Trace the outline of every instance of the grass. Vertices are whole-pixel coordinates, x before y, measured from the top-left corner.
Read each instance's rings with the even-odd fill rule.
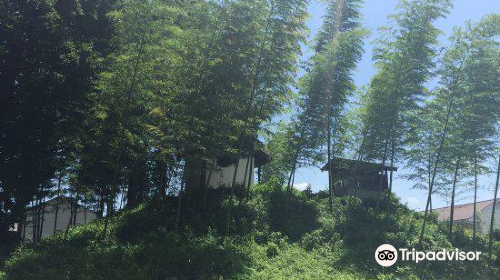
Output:
[[[257,280],[280,279],[292,280],[323,279],[368,280],[465,279],[497,279],[498,268],[490,268],[486,262],[472,263],[401,263],[390,268],[383,268],[377,265],[373,257],[374,249],[384,242],[400,247],[411,247],[416,243],[421,216],[395,201],[391,207],[393,213],[389,215],[359,203],[349,204],[344,200],[337,198],[335,206],[342,214],[332,215],[327,211],[326,201],[321,194],[314,196],[296,193],[286,202],[286,195],[274,191],[271,195],[267,192],[255,193],[251,199],[235,207],[234,233],[230,236],[219,234],[223,229],[224,208],[212,205],[204,220],[197,213],[186,211],[182,231],[178,234],[172,233],[172,208],[176,204],[171,200],[153,200],[133,210],[127,211],[111,219],[109,230],[103,239],[103,222],[74,228],[69,233],[67,241],[60,235],[17,249],[4,264],[4,275],[0,273],[0,280],[24,280],[28,279],[47,280],[91,280],[194,279],[206,280],[213,279]],[[431,219],[425,244],[430,248],[453,248],[446,239],[446,231]],[[470,235],[461,232],[457,239],[465,249],[470,244]],[[282,216],[286,206],[291,219]]]

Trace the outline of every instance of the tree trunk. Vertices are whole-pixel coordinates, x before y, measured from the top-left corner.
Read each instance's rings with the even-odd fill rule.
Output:
[[[477,199],[478,179],[477,176],[477,156],[474,160],[474,199],[473,218],[473,247],[476,248],[476,243],[477,225]]]
[[[428,214],[428,209],[431,203],[433,188],[435,180],[438,165],[441,159],[440,159],[445,139],[446,139],[449,127],[449,122],[451,113],[454,103],[454,98],[455,98],[454,94],[456,86],[454,86],[450,92],[450,96],[445,120],[445,124],[441,135],[440,142],[435,161],[432,176],[431,183],[429,187],[429,191],[428,196],[422,227],[419,239],[419,247],[422,248],[424,235],[425,232],[426,222]],[[462,68],[464,61],[462,60],[459,67],[458,67],[457,71],[459,73]],[[455,82],[454,85],[460,80],[459,77],[454,77]]]
[[[75,195],[74,205],[73,210],[73,226],[76,226],[77,213],[78,209],[78,198],[79,196],[78,191]]]
[[[71,224],[72,224],[72,220],[73,216],[71,215],[70,214],[70,218],[67,225],[64,236],[64,239],[66,242],[67,238]]]
[[[391,210],[391,200],[393,181],[393,171],[395,158],[396,142],[394,138],[392,138],[391,144],[391,152],[390,169],[390,173],[389,178],[390,176],[389,182],[387,198],[387,210],[386,217],[388,218],[390,214]]]
[[[390,173],[390,177],[388,193],[388,194],[389,199],[392,193],[393,179],[393,170],[395,161],[396,143],[395,139],[393,139],[392,143],[391,152]]]
[[[249,174],[251,174],[251,172],[249,170],[251,165],[250,165],[252,157],[253,152],[251,152],[247,159],[244,176],[243,183],[245,190],[249,189],[250,182],[247,182],[246,179],[249,178]]]
[[[441,160],[442,148],[443,150],[445,140],[447,136],[449,125],[449,121],[453,104],[453,93],[450,97],[450,100],[445,121],[445,125],[442,133],[440,138],[440,142],[437,153],[432,172],[431,183],[429,187],[428,196],[424,216],[424,220],[422,225],[421,232],[419,238],[419,246],[422,250],[423,241],[427,220],[428,215],[432,197],[433,189],[437,172],[437,168]]]
[[[60,197],[62,178],[62,173],[60,173],[58,177],[58,185],[56,203],[55,210],[54,225],[53,230],[53,234],[54,236],[57,232],[57,226],[58,216],[60,204]]]
[[[178,197],[178,200],[176,213],[174,225],[174,232],[177,233],[179,228],[181,211],[182,207],[182,202],[184,190],[186,179],[186,163],[184,163],[182,175],[181,186]]]
[[[428,177],[428,189],[430,189],[432,177],[432,162],[431,153],[429,153],[428,163],[427,167]],[[432,210],[432,196],[431,198],[431,212]]]
[[[329,91],[328,98],[327,126],[327,151],[328,155],[327,157],[329,168],[328,174],[329,192],[329,209],[332,214],[333,212],[333,178],[331,160],[333,159],[332,140],[332,135],[331,126],[333,117],[331,110],[332,110],[333,94],[335,90],[334,85],[330,84],[330,87],[327,87]],[[334,41],[337,41],[340,35],[340,28],[342,23],[346,1],[347,0],[341,0],[338,4],[338,9],[334,27]],[[336,63],[331,70],[332,72],[332,76],[335,76],[336,72]],[[337,49],[335,49],[334,57],[336,58],[336,53]]]
[[[202,209],[202,213],[204,214],[206,209],[206,205],[207,203],[209,190],[210,186],[210,182],[213,172],[213,170],[214,166],[211,166],[209,171],[205,186],[203,187],[205,187],[203,199]]]
[[[295,172],[299,155],[301,153],[298,147],[294,157],[294,160],[292,168],[287,184],[287,192],[289,192],[293,186],[292,183],[292,177]]]
[[[127,209],[131,209],[135,207],[137,205],[138,189],[139,189],[133,177],[133,174],[131,174],[130,173],[128,182],[129,184],[126,197],[127,197],[127,202],[126,207]]]
[[[230,191],[230,195],[228,208],[226,226],[226,232],[228,236],[230,233],[230,227],[231,221],[232,209],[234,198],[234,192],[235,184],[237,176],[239,165],[240,159],[238,158],[236,163],[235,166],[235,172],[234,170],[231,186]]]
[[[25,218],[22,224],[23,228],[22,237],[22,242],[25,243],[26,241],[26,229],[27,221]]]
[[[459,167],[460,169],[461,156],[459,156],[456,163],[453,181],[452,192],[451,205],[450,212],[449,231],[449,238],[450,242],[452,241],[453,237],[453,232],[454,212],[455,202],[456,186],[458,178]]]
[[[490,224],[489,239],[489,256],[490,262],[492,258],[493,246],[493,235],[494,227],[495,215],[497,198],[499,186],[500,172],[500,155],[498,164],[496,180],[493,204],[492,213]]]
[[[290,189],[287,189],[286,194],[286,198],[284,207],[285,209],[285,219],[289,220],[289,210],[290,202],[292,198],[293,186],[295,178],[295,169],[294,169],[290,176],[291,182]]]
[[[111,198],[110,199],[109,214],[112,216],[114,216],[116,212],[115,206],[116,204],[116,197],[114,196]],[[76,217],[75,215],[75,219],[76,221]]]
[[[106,237],[107,232],[109,225],[109,220],[112,215],[113,215],[114,201],[113,199],[109,198],[106,200],[107,214],[106,212],[104,227],[102,235],[101,240],[104,240]],[[75,216],[76,218],[76,215]]]
[[[38,200],[36,198],[35,200],[32,204],[32,238],[33,242],[36,242],[37,232],[38,225],[37,224],[37,209],[38,207],[37,202]]]
[[[261,168],[260,165],[257,169],[257,174],[258,182],[260,185],[261,181]]]
[[[388,151],[389,143],[391,137],[390,136],[392,133],[392,118],[387,129],[387,133],[384,146],[384,152],[382,160],[381,168],[380,172],[379,189],[378,197],[376,205],[377,205],[377,209],[379,206],[383,189],[384,173],[385,171],[386,173],[386,164]]]
[[[101,193],[101,195],[98,202],[98,207],[97,216],[98,220],[102,219],[104,214],[104,208],[105,200],[104,202],[104,197]]]
[[[38,235],[38,241],[40,241],[42,239],[44,223],[45,211],[45,198],[44,200],[41,205],[42,205],[41,210],[40,228]]]
[[[120,211],[124,208],[122,208],[124,201],[124,195],[123,191],[125,190],[122,189],[119,194],[121,196],[120,199],[120,203],[118,209],[118,211]]]
[[[159,189],[159,193],[160,197],[165,197],[166,195],[166,172],[167,168],[165,164],[163,163],[161,163],[160,168],[160,176]]]
[[[35,215],[36,225],[33,238],[34,242],[37,242],[38,240],[39,231],[40,219],[40,210],[41,206],[39,198],[37,198],[36,201],[36,206]]]
[[[70,211],[70,217],[65,231],[64,238],[65,242],[67,239],[67,235],[68,237],[69,230],[73,222],[72,221],[73,217],[72,210],[73,212],[73,207],[71,202]],[[71,199],[71,194],[70,197]]]
[[[330,213],[333,213],[333,196],[332,198],[333,192],[333,184],[332,163],[332,145],[331,124],[330,119],[328,120],[327,135],[327,154],[328,152],[327,159],[329,169],[328,174],[328,189],[329,199],[328,197],[329,209]]]
[[[250,167],[248,176],[247,189],[247,194],[250,195],[251,187],[252,183],[252,179],[253,179],[255,175],[254,170],[254,161],[255,157],[253,155],[250,160]]]

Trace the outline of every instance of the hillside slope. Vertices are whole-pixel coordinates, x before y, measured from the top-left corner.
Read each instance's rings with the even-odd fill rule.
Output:
[[[497,279],[498,268],[488,268],[486,262],[423,262],[418,264],[400,263],[395,266],[383,269],[377,265],[373,257],[374,251],[380,244],[389,243],[399,247],[411,247],[416,244],[421,217],[395,201],[390,204],[390,214],[362,204],[354,199],[336,199],[337,215],[333,216],[326,211],[326,199],[319,194],[296,193],[290,196],[280,191],[261,191],[253,194],[251,199],[242,201],[235,205],[231,236],[222,235],[224,223],[217,223],[224,219],[224,203],[211,207],[209,212],[201,215],[195,211],[186,211],[183,230],[176,234],[171,230],[174,201],[155,199],[133,210],[126,211],[112,218],[107,234],[103,237],[104,221],[72,229],[65,240],[62,234],[35,244],[27,245],[17,250],[5,263],[3,280],[31,279],[46,280],[71,279],[75,280],[100,279],[121,280],[162,279],[356,279],[458,279]],[[453,248],[446,239],[444,231],[433,221],[427,231],[426,248]],[[467,248],[471,238],[466,233],[457,233],[457,241]]]

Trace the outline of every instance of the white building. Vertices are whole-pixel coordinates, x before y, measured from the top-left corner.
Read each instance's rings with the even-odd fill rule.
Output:
[[[476,223],[478,232],[486,235],[489,234],[491,221],[491,217],[493,208],[493,200],[487,200],[487,201],[476,202],[476,214],[477,212]],[[470,203],[468,204],[458,205],[454,207],[454,219],[453,223],[457,225],[472,229],[473,227],[474,203]],[[433,209],[433,213],[434,212],[438,213],[438,220],[441,222],[449,222],[450,217],[451,207],[444,207],[442,208]],[[500,230],[500,199],[497,199],[495,213],[494,230]]]
[[[41,228],[41,237],[44,238],[54,235],[54,231],[56,233],[65,231],[70,222],[71,214],[71,200],[66,197],[60,197],[59,199],[55,198],[36,206],[38,208],[29,208],[27,212],[27,217],[26,221],[20,230],[22,230],[21,235],[24,242],[33,242],[33,236],[34,226],[33,221],[33,213],[40,209],[40,221],[39,228]],[[89,223],[97,218],[97,214],[85,207],[78,205],[76,214],[75,225],[81,225]],[[56,219],[56,209],[58,209],[57,214],[57,222]],[[15,231],[19,230],[15,224]]]
[[[220,159],[214,159],[211,164],[216,165],[210,172],[203,161],[195,160],[188,160],[187,165],[188,175],[186,181],[186,189],[198,189],[206,185],[208,180],[208,187],[216,189],[219,188],[229,188],[232,183],[236,166],[236,163],[226,163]],[[259,174],[260,167],[270,161],[269,155],[261,150],[258,150],[250,157],[239,158],[238,169],[236,174],[235,185],[238,186],[251,186],[254,184],[255,172]]]

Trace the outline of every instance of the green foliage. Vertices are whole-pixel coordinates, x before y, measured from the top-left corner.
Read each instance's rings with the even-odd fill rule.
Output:
[[[441,87],[429,95],[424,85],[434,72],[438,31],[432,23],[449,11],[451,0],[402,0],[390,26],[380,38],[374,56],[377,72],[357,109],[345,114],[355,87],[352,74],[363,52],[362,44],[367,32],[361,27],[360,0],[326,0],[326,12],[315,45],[315,52],[298,84],[298,102],[293,104],[291,87],[295,80],[301,43],[306,35],[307,0],[164,0],[92,1],[6,0],[0,2],[0,89],[0,261],[10,255],[0,273],[0,280],[27,279],[351,279],[495,279],[500,261],[500,246],[496,240],[492,263],[426,263],[381,269],[372,258],[374,249],[384,242],[400,247],[416,247],[418,228],[423,227],[425,249],[455,248],[486,250],[487,240],[467,230],[455,232],[450,241],[434,214],[425,228],[423,218],[391,197],[382,203],[350,197],[332,197],[330,193],[293,190],[293,179],[298,168],[324,161],[323,154],[326,143],[329,158],[342,153],[396,163],[405,149],[419,187],[432,186],[430,172],[442,131],[451,130],[445,149],[446,159],[438,183],[445,186],[454,161],[463,157],[465,175],[487,171],[481,164],[472,171],[472,162],[483,161],[492,153],[498,132],[499,83],[499,15],[486,16],[479,24],[456,30],[439,70]],[[100,216],[107,210],[107,218],[40,242],[13,249],[19,236],[10,237],[9,227],[26,220],[26,206],[34,199],[39,203],[52,195],[57,184],[57,194],[70,192],[75,201],[95,205]],[[269,129],[266,139],[272,162],[263,168],[263,183],[249,191],[248,186],[234,185],[229,189],[185,188],[189,171],[199,176],[215,168],[215,162],[228,166],[255,152],[256,143],[268,125],[288,104],[299,111],[288,124]],[[127,210],[115,215],[116,199],[126,200]],[[190,159],[204,163],[198,170],[189,170]]]
[[[103,58],[111,52],[110,40],[114,33],[107,13],[114,8],[115,1],[91,1],[81,0],[59,1],[42,0],[36,1],[7,1],[0,2],[0,32],[2,39],[0,43],[0,85],[2,92],[0,99],[0,186],[2,190],[0,197],[0,235],[3,240],[10,226],[23,220],[26,205],[36,197],[45,197],[50,188],[56,172],[69,168],[79,147],[78,137],[82,134],[84,120],[90,106],[88,94],[97,75],[103,68]]]
[[[15,239],[13,236],[9,236],[11,237],[5,239],[0,242],[0,271],[3,263],[16,248]]]
[[[290,102],[300,50],[300,42],[305,40],[306,30],[307,0],[167,1],[101,1],[2,1],[0,14],[2,39],[0,49],[2,88],[7,94],[1,96],[0,123],[0,189],[0,233],[2,237],[14,223],[21,223],[25,217],[27,204],[36,196],[37,201],[52,196],[54,179],[63,179],[65,188],[79,201],[98,204],[97,211],[102,215],[104,208],[126,192],[127,207],[132,208],[156,193],[166,196],[167,180],[177,187],[187,161],[191,159],[210,162],[217,158],[229,158],[230,162],[249,153],[264,123],[268,122]]]
[[[67,241],[62,240],[61,235],[38,244],[29,245],[17,251],[6,264],[7,271],[7,279],[24,279],[33,275],[36,279],[66,279],[66,275],[71,275],[71,279],[149,279],[153,278],[172,279],[210,279],[216,275],[225,278],[230,278],[236,273],[241,273],[242,265],[247,262],[245,249],[236,246],[238,240],[217,237],[212,233],[202,236],[195,236],[188,232],[180,236],[164,231],[160,228],[150,231],[143,231],[140,238],[136,240],[120,241],[116,235],[110,236],[105,240],[100,240],[103,224],[95,224],[71,230]],[[121,221],[117,220],[113,223],[112,229],[118,229]]]
[[[495,265],[500,267],[500,242],[497,241],[493,243],[493,251],[495,258],[494,257]]]
[[[271,158],[271,162],[262,167],[262,181],[271,184],[275,184],[281,187],[282,186],[288,183],[290,171],[294,168],[294,163],[296,152],[294,144],[292,140],[295,135],[293,129],[297,128],[294,126],[290,127],[281,121],[277,126],[272,134],[268,135],[267,144],[267,149]]]
[[[494,230],[493,234],[493,238],[497,241],[500,241],[500,230],[496,229],[498,230]]]
[[[464,189],[464,181],[471,176],[475,176],[474,190],[478,189],[477,177],[489,170],[484,164],[489,156],[495,155],[496,137],[498,133],[498,112],[495,108],[500,106],[498,82],[499,71],[498,46],[496,39],[500,33],[496,26],[500,18],[496,15],[488,15],[477,24],[467,23],[467,29],[456,28],[451,38],[452,44],[445,52],[440,69],[440,85],[426,101],[424,107],[414,112],[413,120],[418,120],[411,125],[407,146],[408,165],[413,171],[406,177],[416,182],[415,187],[433,190],[432,194],[436,193],[451,199],[453,207],[457,195],[472,188]]]
[[[319,216],[319,212],[315,205],[314,201],[311,200],[302,193],[291,194],[287,192],[279,190],[272,189],[268,192],[261,191],[255,194],[249,202],[250,208],[255,210],[255,228],[260,231],[266,232],[269,234],[273,232],[279,232],[293,241],[298,241],[303,235],[316,229],[319,225],[318,220]]]
[[[353,81],[353,72],[363,53],[363,39],[367,34],[366,30],[362,28],[360,17],[361,0],[340,0],[326,2],[326,11],[320,31],[316,38],[315,53],[306,66],[306,73],[300,78],[299,87],[298,114],[294,120],[289,124],[287,137],[289,142],[285,149],[286,153],[291,160],[288,165],[290,176],[294,176],[295,170],[300,167],[310,165],[328,159],[342,149],[333,143],[341,137],[340,132],[343,126],[341,119],[349,98],[354,92],[356,88]],[[326,144],[327,156],[323,156]]]
[[[377,159],[385,163],[390,158],[397,162],[403,144],[407,136],[408,128],[412,121],[410,114],[419,108],[419,103],[426,94],[425,83],[430,77],[435,63],[437,37],[440,31],[433,26],[434,21],[445,16],[450,8],[452,1],[444,0],[440,1],[401,1],[396,14],[392,16],[394,24],[383,28],[374,55],[375,64],[378,71],[371,81],[365,106],[363,155],[367,158]]]
[[[417,234],[423,215],[411,211],[394,199],[384,207],[390,207],[392,215],[388,216],[385,210],[374,208],[357,200],[346,198],[335,199],[334,204],[340,215],[333,216],[328,210],[328,199],[323,193],[307,198],[303,193],[295,192],[291,194],[279,190],[267,191],[260,190],[249,202],[247,207],[255,216],[244,216],[252,221],[251,233],[243,233],[233,236],[221,236],[211,229],[200,231],[190,229],[189,224],[178,235],[171,232],[173,221],[165,218],[165,214],[175,209],[175,203],[161,200],[155,200],[123,213],[110,220],[109,231],[106,238],[102,239],[103,223],[95,223],[71,229],[66,240],[60,235],[18,249],[5,264],[5,280],[24,279],[66,279],[68,274],[73,279],[282,279],[351,279],[356,280],[375,279],[454,279],[459,276],[463,279],[493,279],[497,268],[485,269],[486,262],[472,263],[462,263],[424,262],[418,265],[401,263],[384,271],[373,259],[373,252],[381,243],[389,243],[399,247],[412,247],[418,242]],[[433,217],[426,231],[426,246],[430,249],[453,248],[446,238],[446,232]],[[276,209],[286,210],[283,200],[287,198],[295,201],[288,210],[294,223],[306,223],[305,219],[317,219],[309,228],[291,223],[275,225]],[[456,239],[465,250],[472,244],[471,234],[466,232],[460,238],[458,234]],[[300,218],[299,214],[311,208],[316,209]],[[481,240],[481,246],[486,246],[486,240]]]
[[[269,181],[266,182],[268,183],[263,183],[252,186],[252,192],[256,193],[257,194],[264,194],[268,193],[279,192],[283,190],[283,184],[280,183],[278,179],[271,177]]]
[[[266,251],[267,256],[271,258],[277,256],[279,253],[279,249],[278,245],[272,242],[269,242]]]

